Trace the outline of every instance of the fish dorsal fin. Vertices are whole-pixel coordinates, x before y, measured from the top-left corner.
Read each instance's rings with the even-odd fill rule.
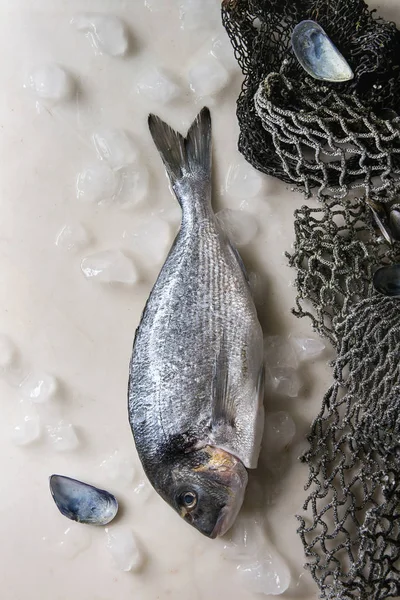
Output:
[[[214,427],[224,423],[233,426],[235,419],[235,406],[233,390],[230,388],[229,375],[229,366],[227,353],[223,338],[222,338],[218,354],[216,355],[214,368],[213,385],[212,425]]]

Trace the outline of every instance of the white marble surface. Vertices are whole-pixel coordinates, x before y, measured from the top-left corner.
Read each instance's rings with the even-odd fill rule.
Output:
[[[0,98],[0,207],[0,332],[16,343],[21,359],[15,362],[11,346],[1,338],[1,396],[0,445],[2,488],[0,503],[1,560],[0,565],[1,597],[6,600],[104,600],[132,598],[139,600],[252,600],[258,597],[244,588],[237,561],[227,558],[223,540],[207,540],[183,522],[147,485],[136,454],[126,412],[127,370],[135,328],[165,251],[157,246],[160,229],[141,246],[131,238],[157,217],[169,223],[172,237],[180,213],[169,191],[163,168],[147,130],[147,115],[150,109],[184,132],[202,105],[208,103],[213,117],[215,208],[244,209],[256,217],[259,232],[242,251],[247,268],[258,275],[256,290],[265,335],[313,335],[308,322],[299,322],[289,313],[294,301],[293,276],[283,255],[293,241],[292,213],[305,200],[276,180],[250,172],[246,185],[234,179],[244,162],[236,149],[235,101],[242,77],[224,48],[214,43],[214,56],[209,55],[214,37],[223,35],[216,0],[205,1],[206,13],[179,15],[179,2],[112,0],[15,0],[0,3],[0,55],[2,84]],[[293,579],[283,598],[310,600],[316,596],[315,586],[302,569],[303,551],[294,514],[302,509],[306,468],[297,461],[311,419],[330,380],[327,353],[298,368],[303,388],[296,399],[270,393],[267,398],[267,412],[288,411],[296,426],[295,439],[275,457],[267,443],[259,470],[253,475],[242,517],[262,516],[267,548],[279,553],[288,565]],[[120,534],[135,549],[134,572],[118,571],[108,551],[105,529],[75,525],[59,515],[48,490],[48,476],[55,472],[80,478],[116,493],[122,506],[117,525],[133,532]],[[101,166],[91,136],[106,129],[127,131],[133,146],[123,146],[123,165],[134,146],[140,164],[149,171],[148,193],[134,186],[140,202],[128,202],[130,195],[111,199],[113,187],[102,171],[109,200],[99,204],[76,195],[77,175],[92,165]],[[128,269],[129,284],[123,287],[86,279],[81,270],[82,259],[109,250],[123,252],[137,271],[138,284]],[[87,11],[120,17],[129,36],[129,46],[95,43],[69,21]],[[50,64],[62,67],[69,76],[66,98],[60,88],[40,100],[27,82],[34,70]],[[38,402],[21,393],[17,385],[31,373],[42,384]],[[380,3],[381,15],[400,20],[395,0]],[[147,91],[159,76],[155,69],[162,70],[164,86],[153,103]],[[139,186],[135,173],[123,174],[125,185]],[[205,89],[197,81],[203,68],[212,84]],[[16,436],[33,443],[15,446]],[[198,93],[215,94],[199,99],[189,85]],[[283,423],[275,415],[275,426]]]

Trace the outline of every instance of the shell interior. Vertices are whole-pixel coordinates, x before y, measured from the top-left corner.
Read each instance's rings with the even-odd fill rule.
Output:
[[[58,508],[63,515],[72,520],[82,523],[101,525],[106,525],[116,516],[118,509],[118,503],[115,497],[111,493],[74,479],[60,475],[54,475],[50,476],[50,489],[54,500]]]
[[[352,70],[346,60],[338,50],[319,24],[310,20],[306,20],[297,24],[294,29],[292,35],[292,48],[299,62],[308,74],[316,79],[321,80],[335,82],[344,82],[350,80],[354,77]]]

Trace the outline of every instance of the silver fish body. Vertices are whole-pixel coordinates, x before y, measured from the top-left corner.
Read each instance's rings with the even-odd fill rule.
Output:
[[[218,224],[211,206],[211,123],[208,109],[203,109],[190,129],[185,139],[155,117],[150,117],[150,129],[168,172],[172,186],[182,208],[181,228],[148,300],[135,338],[130,368],[129,393],[129,418],[139,456],[151,484],[181,515],[203,533],[212,537],[223,534],[232,523],[241,505],[247,481],[246,468],[256,468],[263,430],[263,335],[241,259]]]

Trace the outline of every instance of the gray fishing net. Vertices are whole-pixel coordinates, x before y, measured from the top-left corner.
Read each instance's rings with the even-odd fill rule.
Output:
[[[240,127],[239,150],[259,170],[276,176],[310,196],[314,195],[321,203],[319,208],[303,206],[295,212],[295,245],[287,260],[296,270],[297,293],[295,315],[310,318],[314,329],[331,341],[339,354],[333,365],[334,379],[310,431],[308,450],[301,459],[309,466],[308,493],[297,529],[304,545],[308,568],[318,584],[321,598],[332,600],[382,600],[400,595],[400,300],[382,296],[373,289],[372,276],[377,267],[400,261],[399,231],[394,227],[400,205],[400,118],[396,112],[400,89],[400,34],[394,24],[378,19],[362,0],[224,0],[222,11],[223,21],[246,79],[236,108]],[[303,19],[314,19],[321,25],[351,65],[356,77],[343,84],[321,84],[305,74],[295,58],[290,43],[293,27]]]
[[[332,197],[345,198],[352,192],[365,194],[377,201],[387,202],[396,199],[396,192],[400,186],[400,117],[387,109],[381,118],[377,116],[363,104],[355,94],[338,93],[335,89],[319,85],[313,80],[294,84],[284,75],[285,65],[281,73],[272,73],[263,80],[255,95],[255,109],[265,131],[270,135],[276,156],[280,159],[285,176],[309,196],[314,188],[319,199]],[[295,107],[290,101],[290,95],[295,95]]]
[[[334,382],[324,398],[321,411],[313,423],[309,437],[310,448],[301,459],[309,465],[308,496],[303,507],[305,514],[299,517],[299,531],[308,560],[307,565],[319,586],[322,598],[333,600],[382,600],[400,595],[400,410],[400,306],[398,300],[384,297],[374,292],[371,282],[376,265],[400,259],[400,249],[378,241],[367,219],[368,209],[363,200],[350,202],[331,200],[318,210],[304,206],[295,213],[296,248],[288,260],[297,270],[297,306],[294,312],[298,317],[307,316],[312,320],[314,328],[331,341],[337,349],[338,357],[334,364]]]
[[[320,589],[322,599],[345,599],[382,600],[399,596],[400,590],[400,492],[399,470],[400,448],[400,364],[399,360],[400,328],[400,313],[397,300],[375,297],[358,303],[336,329],[341,340],[334,369],[334,382],[324,398],[321,411],[313,424],[309,438],[310,448],[301,460],[308,463],[310,471],[307,487],[309,494],[303,508],[308,514],[301,516],[299,532],[309,559],[308,566]]]
[[[315,154],[315,147],[328,150],[328,154],[340,147],[341,139],[350,136],[352,147],[359,150],[345,165],[339,153],[336,158],[336,168],[329,168],[327,184],[334,187],[351,184],[359,167],[365,176],[364,168],[371,166],[371,175],[386,175],[386,163],[379,143],[375,145],[375,135],[364,135],[375,132],[374,122],[367,122],[370,112],[384,112],[389,119],[396,110],[400,93],[400,33],[394,25],[376,17],[363,0],[223,0],[222,5],[222,19],[245,77],[241,93],[237,103],[237,115],[240,128],[239,149],[248,160],[260,170],[288,182],[310,187],[320,184],[312,180],[316,172],[321,178],[321,167]],[[314,19],[321,25],[351,65],[355,75],[354,79],[345,83],[321,86],[319,82],[307,76],[297,61],[291,48],[291,35],[295,25],[304,19]],[[255,95],[260,86],[263,91],[257,95],[263,106],[264,114],[271,109],[271,120],[258,113],[254,100]],[[277,140],[274,120],[280,115],[286,123],[280,134],[292,134]],[[398,151],[392,153],[393,169],[398,172],[399,160]],[[305,141],[314,157],[302,153],[300,145]],[[299,118],[305,112],[305,131],[298,137],[302,122]],[[379,132],[384,136],[389,133],[385,124]],[[296,169],[300,171],[301,178],[292,176]],[[296,129],[290,131],[292,123]],[[285,152],[283,161],[282,148]]]

